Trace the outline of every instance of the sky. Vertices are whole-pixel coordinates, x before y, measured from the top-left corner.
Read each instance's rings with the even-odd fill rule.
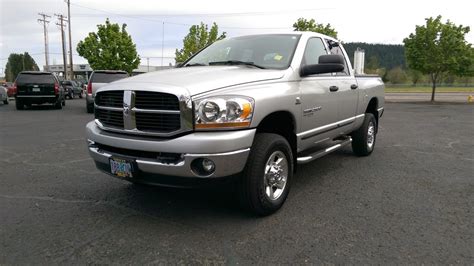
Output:
[[[331,24],[338,32],[338,38],[345,42],[360,42],[394,44],[402,44],[404,38],[414,31],[416,25],[424,24],[424,18],[442,15],[444,20],[448,19],[455,23],[471,27],[471,32],[466,36],[469,42],[474,44],[474,15],[469,1],[443,0],[419,1],[414,0],[382,1],[365,0],[315,1],[272,1],[260,0],[218,1],[202,0],[198,1],[122,0],[71,0],[71,14],[73,53],[74,64],[88,63],[85,59],[79,56],[75,50],[77,43],[85,38],[89,32],[97,30],[97,24],[103,24],[108,17],[114,23],[126,23],[128,31],[136,45],[138,52],[142,59],[141,65],[149,64],[156,66],[174,64],[174,50],[182,47],[182,41],[190,26],[202,22],[209,24],[217,22],[220,31],[225,31],[228,37],[260,33],[286,32],[292,30],[292,24],[299,18],[314,18],[318,23]],[[0,74],[4,72],[5,64],[10,53],[29,52],[41,68],[45,62],[44,50],[43,27],[37,20],[40,12],[51,15],[48,31],[50,64],[62,64],[61,33],[54,14],[67,14],[67,6],[64,0],[0,0]]]

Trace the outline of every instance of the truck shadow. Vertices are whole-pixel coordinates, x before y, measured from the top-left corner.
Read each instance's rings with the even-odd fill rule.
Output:
[[[215,219],[255,219],[256,216],[244,210],[240,204],[236,187],[236,183],[229,182],[224,184],[218,184],[201,188],[172,188],[133,184],[128,185],[120,188],[118,198],[114,203],[142,214],[154,217],[162,217],[186,219],[206,219],[210,218]],[[331,178],[330,172],[336,167],[340,167],[341,161],[347,160],[347,157],[356,158],[349,149],[343,149],[305,165],[299,165],[292,184],[292,190],[285,204],[287,209],[292,209],[291,205],[298,204],[292,198],[308,189],[312,189],[320,183],[322,178]],[[275,215],[284,214],[284,209]],[[323,202],[326,199],[318,199]]]

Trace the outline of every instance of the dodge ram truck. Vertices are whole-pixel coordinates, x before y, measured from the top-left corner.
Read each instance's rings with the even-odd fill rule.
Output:
[[[88,149],[98,169],[110,175],[136,183],[170,186],[194,186],[214,180],[232,180],[243,206],[257,215],[270,215],[281,207],[288,195],[297,164],[304,164],[350,144],[356,156],[368,156],[373,152],[378,130],[378,122],[384,111],[384,84],[378,76],[355,75],[343,45],[336,39],[313,32],[292,32],[285,34],[271,34],[243,36],[218,41],[201,50],[176,68],[144,74],[114,82],[99,89],[94,100],[95,119],[86,125]]]

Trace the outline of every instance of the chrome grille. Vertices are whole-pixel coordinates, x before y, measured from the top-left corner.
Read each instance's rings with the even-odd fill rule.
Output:
[[[122,91],[104,91],[106,92],[99,93],[96,95],[95,100],[95,104],[100,106],[115,107],[122,108],[123,106],[123,98],[124,92]]]
[[[167,110],[179,110],[179,100],[175,95],[166,93],[160,93],[144,91],[136,91],[135,106],[136,108],[143,109]]]
[[[180,114],[164,114],[142,113],[136,113],[136,125],[138,130],[147,131],[172,132],[180,129]]]
[[[123,112],[121,111],[117,111],[107,110],[96,108],[95,111],[95,118],[99,120],[104,126],[117,128],[118,129],[123,129],[124,127]]]
[[[123,91],[105,91],[97,93],[95,99],[95,116],[97,124],[104,129],[108,130],[133,134],[167,136],[188,130],[192,130],[192,123],[182,121],[184,117],[192,117],[192,109],[185,104],[182,104],[177,96],[173,94],[167,93],[147,91],[138,91],[127,90]],[[186,113],[183,117],[181,112]]]

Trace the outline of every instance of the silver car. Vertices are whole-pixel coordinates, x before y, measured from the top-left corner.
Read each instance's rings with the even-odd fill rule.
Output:
[[[7,93],[8,91],[6,87],[2,86],[0,86],[0,101],[1,101],[5,104],[9,104],[8,94]]]
[[[129,76],[127,72],[118,70],[99,70],[92,72],[87,85],[86,104],[86,108],[88,113],[94,113],[94,98],[97,90],[101,87],[115,81],[125,78]]]

